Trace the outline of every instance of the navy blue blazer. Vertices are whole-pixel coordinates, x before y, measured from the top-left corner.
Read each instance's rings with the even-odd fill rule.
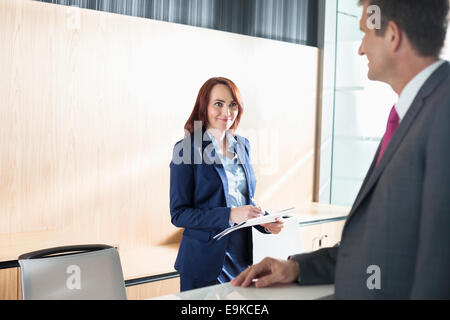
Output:
[[[217,241],[212,238],[217,234],[230,226],[229,222],[231,209],[229,205],[228,182],[223,164],[214,162],[215,150],[210,140],[194,143],[192,135],[175,144],[173,158],[170,165],[170,209],[172,225],[185,229],[183,235],[175,265],[175,269],[181,273],[197,279],[212,280],[217,279],[223,267],[228,241],[231,235],[242,238],[249,254],[247,262],[249,266],[253,263],[252,250],[252,236],[250,228],[241,229]],[[255,174],[250,161],[250,147],[249,142],[246,138],[236,135],[235,138],[237,142],[235,150],[245,172],[248,188],[248,195],[247,204],[255,205],[251,200],[255,194],[256,182]],[[257,226],[258,230],[265,233],[264,228]],[[203,128],[201,138],[206,130]]]

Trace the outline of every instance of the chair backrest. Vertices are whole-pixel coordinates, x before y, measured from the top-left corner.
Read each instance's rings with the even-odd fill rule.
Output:
[[[86,245],[82,246],[72,246],[47,249],[29,253],[19,256],[19,262],[21,270],[22,296],[24,300],[126,300],[125,284],[119,255],[115,248],[103,245]]]

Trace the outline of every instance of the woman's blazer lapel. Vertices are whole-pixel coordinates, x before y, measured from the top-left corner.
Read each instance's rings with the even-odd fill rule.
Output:
[[[219,157],[216,157],[216,152],[213,144],[211,140],[206,140],[209,136],[204,134],[204,138],[202,144],[202,149],[203,163],[208,165],[212,165],[219,176],[221,180],[224,190],[224,194],[226,201],[227,208],[229,204],[228,179],[223,165],[221,162]],[[237,140],[235,151],[237,154],[239,160],[238,164],[241,164],[244,170],[247,182],[248,191],[249,197],[249,201],[253,196],[254,192],[253,187],[250,182],[251,180],[249,167],[250,163],[249,158],[246,151],[244,138],[237,135],[235,136],[236,142]]]
[[[224,168],[221,162],[219,157],[216,157],[216,152],[213,144],[211,140],[203,140],[202,157],[203,155],[203,165],[212,165],[219,176],[221,180],[223,186],[225,199],[226,201],[226,205],[228,208],[230,203],[229,199],[228,184],[228,179]],[[204,135],[204,139],[208,139],[208,135]]]
[[[245,174],[247,182],[249,200],[253,199],[254,192],[252,184],[250,182],[251,180],[249,166],[251,165],[248,154],[247,154],[245,146],[245,141],[243,137],[236,135],[237,144],[236,145],[236,152],[238,156],[239,162],[237,163],[242,164]]]

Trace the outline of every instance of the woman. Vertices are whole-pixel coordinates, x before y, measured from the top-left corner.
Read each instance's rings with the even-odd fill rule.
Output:
[[[233,225],[263,215],[262,211],[253,201],[256,183],[255,175],[250,161],[249,140],[234,134],[239,125],[243,112],[243,105],[239,90],[231,80],[224,78],[212,78],[206,82],[200,90],[194,109],[185,126],[187,137],[175,145],[173,158],[170,167],[170,201],[171,221],[176,227],[185,228],[174,268],[180,272],[180,290],[184,291],[231,281],[252,263],[252,237],[250,228],[244,228],[236,231],[217,241],[213,239],[216,234]],[[255,227],[261,232],[278,234],[283,227],[283,222],[277,222]]]

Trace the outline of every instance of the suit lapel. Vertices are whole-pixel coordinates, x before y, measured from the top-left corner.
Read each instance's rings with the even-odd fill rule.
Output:
[[[426,82],[419,92],[394,135],[378,165],[375,164],[380,150],[380,146],[375,156],[368,174],[363,184],[347,219],[346,225],[359,207],[374,187],[387,166],[395,154],[424,105],[426,97],[430,95],[442,80],[444,76],[448,74],[449,70],[449,63],[446,62],[436,70]]]
[[[250,203],[253,196],[253,191],[252,187],[250,183],[249,168],[249,163],[246,151],[245,150],[245,143],[241,137],[236,135],[237,144],[236,145],[236,152],[239,160],[238,164],[242,164],[245,173],[247,184],[249,199]]]
[[[216,163],[215,162],[214,167],[218,174],[222,182],[223,187],[224,189],[224,193],[227,207],[230,207],[229,194],[228,178],[227,178],[225,170],[222,164],[218,164]]]
[[[212,163],[214,168],[218,174],[221,180],[224,189],[224,193],[226,201],[227,207],[229,204],[228,179],[223,165],[221,162],[219,157],[216,157],[216,151],[212,142],[207,140],[208,141],[203,141],[203,152],[202,152],[205,163],[210,164]],[[235,151],[239,160],[238,164],[242,164],[246,178],[249,197],[249,201],[253,196],[253,191],[252,187],[250,183],[249,168],[249,163],[246,151],[245,150],[245,143],[241,137],[236,135],[235,138],[237,141]],[[207,135],[204,135],[205,139],[207,138]]]
[[[223,186],[225,199],[226,201],[226,206],[229,207],[228,179],[223,165],[219,157],[216,157],[216,151],[213,143],[211,140],[207,140],[208,136],[203,128],[203,138],[202,142],[203,148],[202,147],[203,162],[207,164],[212,165],[215,170],[219,176],[221,180]]]

